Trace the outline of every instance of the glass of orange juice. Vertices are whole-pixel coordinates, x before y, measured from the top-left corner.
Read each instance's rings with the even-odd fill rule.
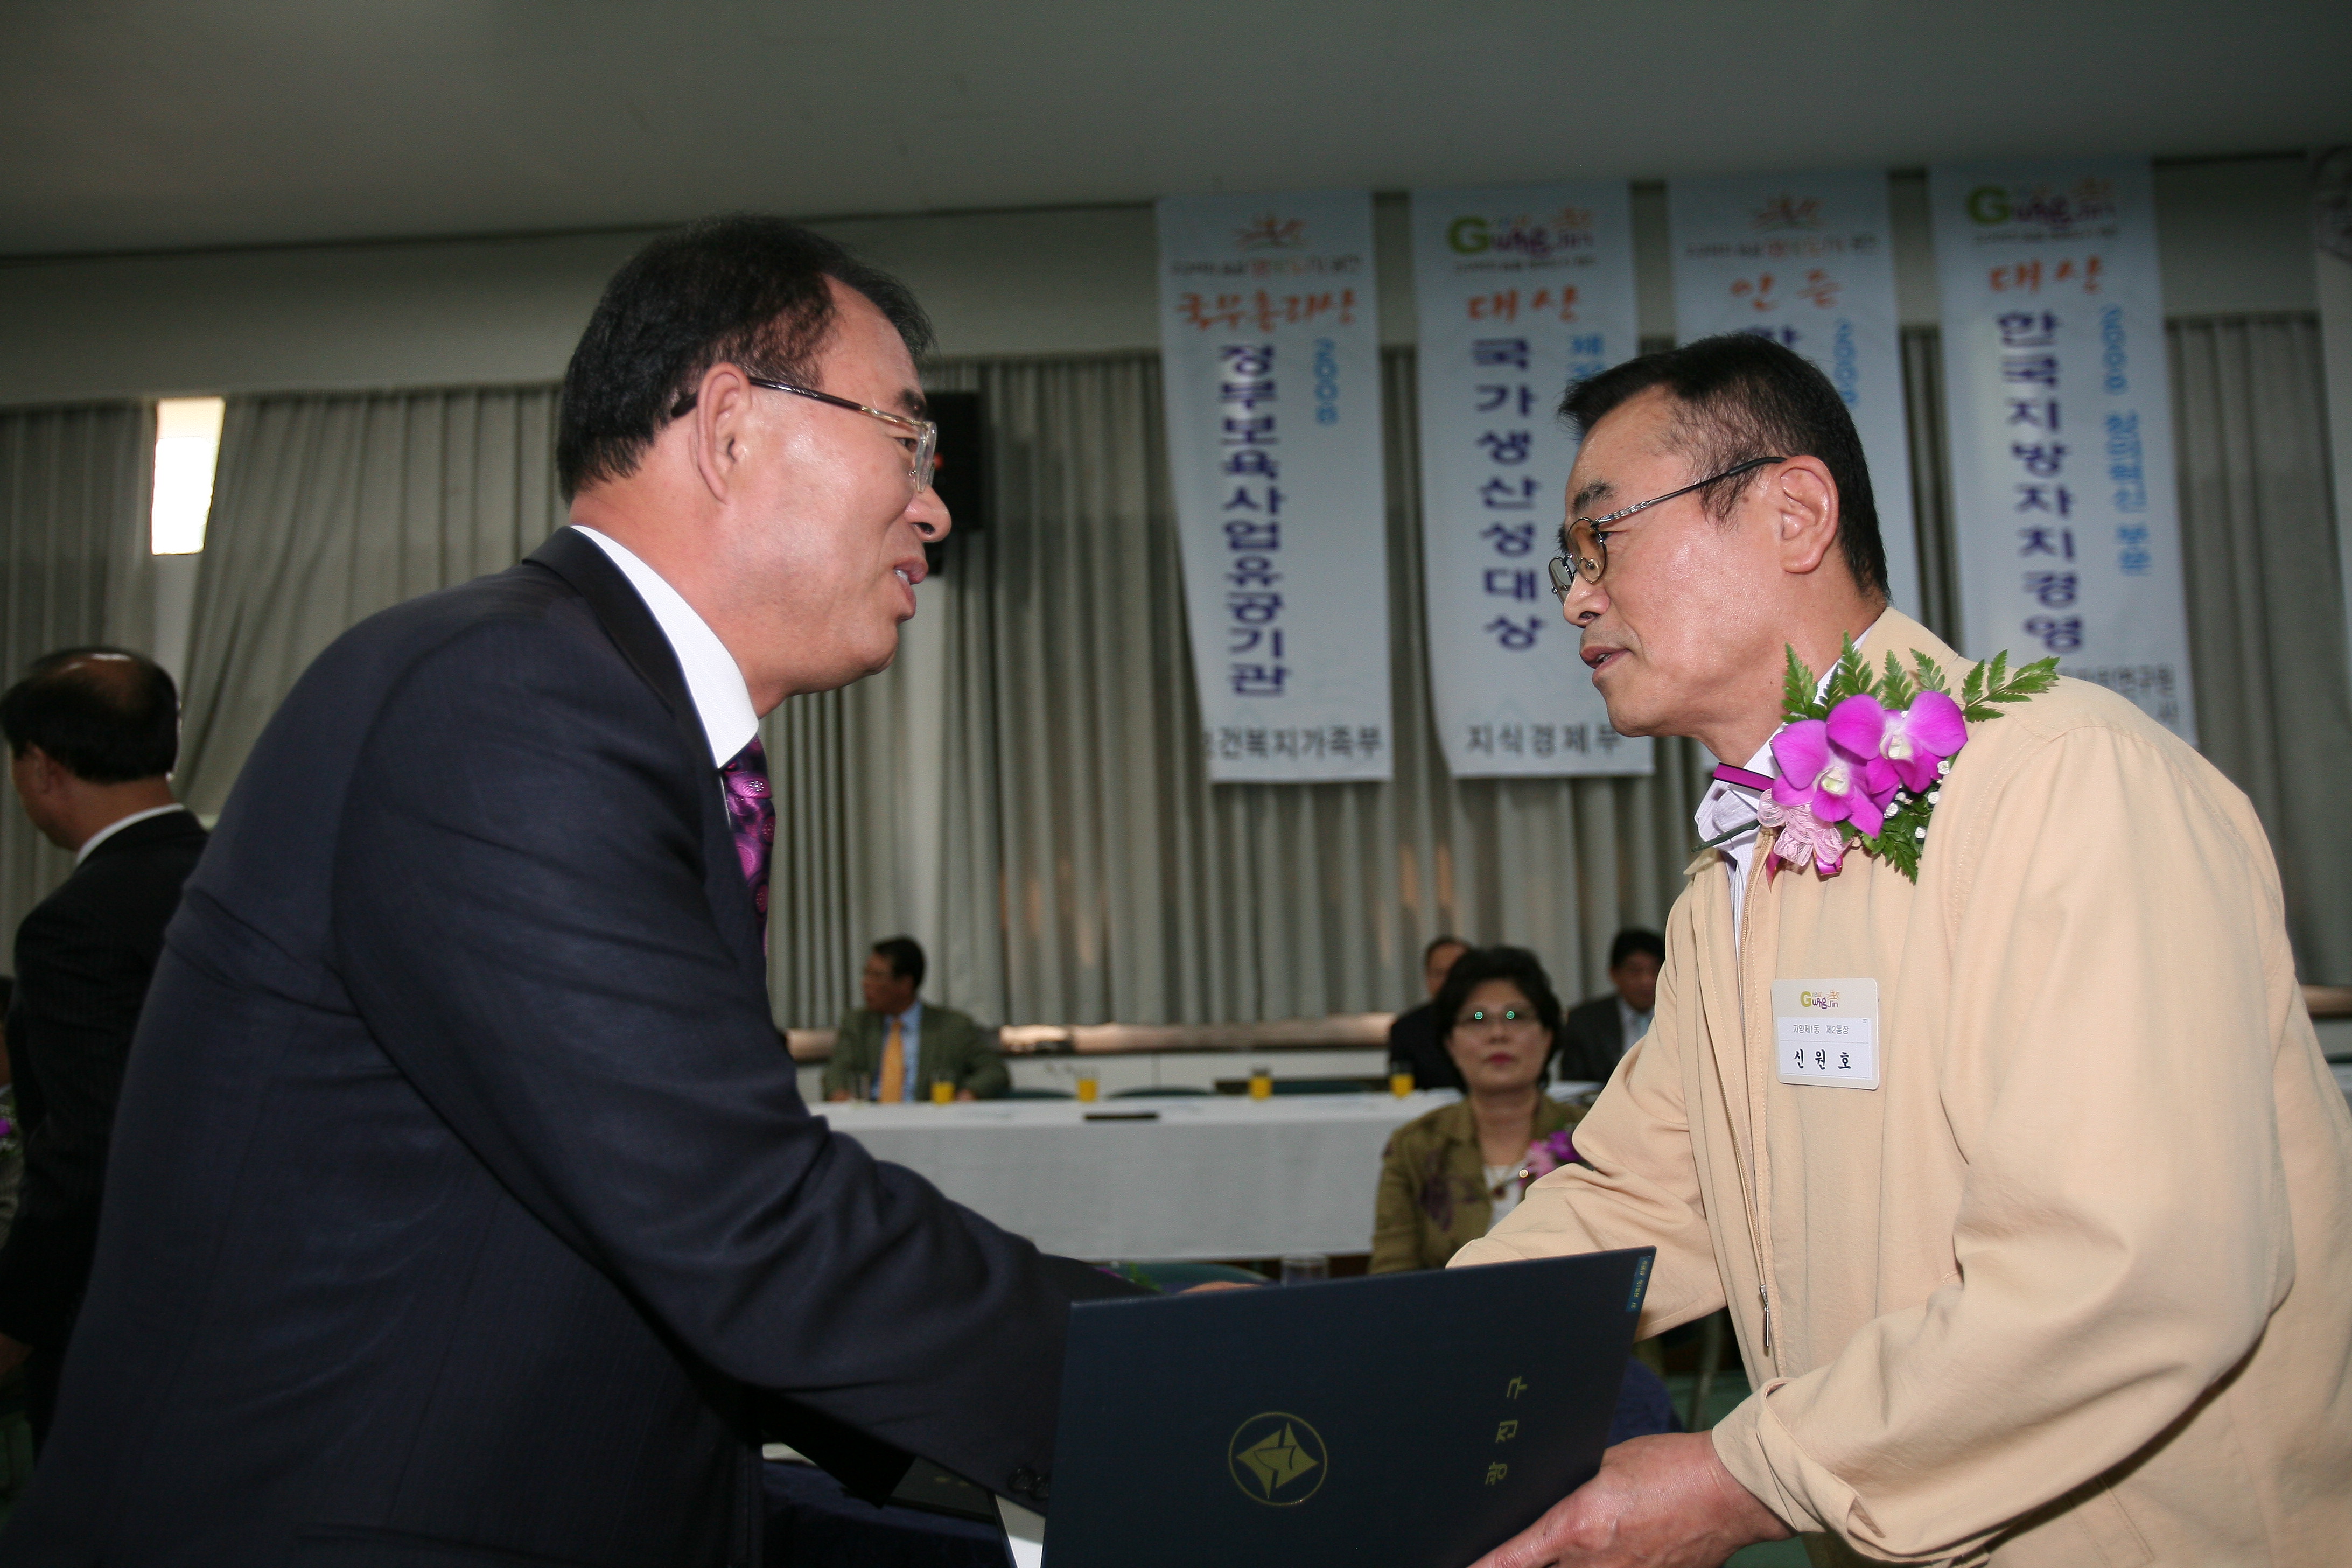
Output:
[[[955,1086],[947,1079],[934,1079],[930,1084],[930,1100],[932,1104],[942,1105],[951,1103],[955,1096]]]
[[[1273,1091],[1273,1081],[1270,1068],[1263,1066],[1256,1066],[1252,1068],[1248,1082],[1248,1094],[1250,1099],[1262,1100],[1271,1098]]]
[[[1076,1099],[1082,1102],[1096,1102],[1099,1097],[1099,1085],[1098,1071],[1091,1067],[1078,1069],[1075,1084]]]
[[[1415,1079],[1409,1067],[1400,1063],[1392,1066],[1389,1078],[1389,1087],[1393,1096],[1402,1099],[1414,1091]]]

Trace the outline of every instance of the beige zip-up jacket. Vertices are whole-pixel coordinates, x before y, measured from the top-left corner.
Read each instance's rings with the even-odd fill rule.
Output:
[[[2245,797],[2190,749],[2104,689],[2072,680],[1970,731],[1936,806],[1916,886],[1874,859],[1850,855],[1840,876],[1764,871],[1760,845],[1735,949],[1727,869],[1708,851],[1673,910],[1654,1027],[1621,1064],[1576,1137],[1583,1163],[1552,1173],[1455,1266],[1649,1244],[1659,1253],[1641,1332],[1649,1335],[1729,1304],[1755,1392],[1712,1435],[1723,1462],[1782,1520],[1883,1559],[2035,1564],[2342,1564],[2352,1561],[2352,1119],[2322,1057],[2294,976],[2270,847]],[[1779,1081],[1770,982],[1865,978],[1879,982],[1879,1089],[1799,1087]],[[1925,650],[1958,680],[1967,665],[1918,624],[1891,612],[1872,631],[1874,652]]]

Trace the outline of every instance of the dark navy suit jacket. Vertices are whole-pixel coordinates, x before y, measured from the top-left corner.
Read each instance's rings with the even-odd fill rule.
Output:
[[[24,918],[16,939],[16,981],[6,1028],[18,1120],[27,1131],[21,1205],[0,1249],[0,1332],[47,1352],[63,1352],[89,1272],[98,1228],[105,1166],[122,1078],[141,1010],[181,889],[205,849],[205,832],[194,816],[177,810],[121,827],[93,847],[67,880]]]
[[[803,1444],[913,1451],[1034,1506],[1045,1495],[1070,1292],[1047,1259],[812,1118],[770,1019],[761,948],[701,725],[659,626],[601,550],[567,529],[515,569],[394,608],[348,632],[305,673],[253,752],[168,934],[124,1087],[92,1281],[67,1363],[56,1430],[0,1544],[3,1563],[745,1564],[757,1561],[759,1391],[786,1394]]]

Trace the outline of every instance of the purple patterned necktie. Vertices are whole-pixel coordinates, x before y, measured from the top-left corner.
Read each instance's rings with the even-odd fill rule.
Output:
[[[756,917],[764,949],[770,897],[770,866],[775,830],[775,810],[762,743],[756,734],[720,771],[740,868],[752,893]]]

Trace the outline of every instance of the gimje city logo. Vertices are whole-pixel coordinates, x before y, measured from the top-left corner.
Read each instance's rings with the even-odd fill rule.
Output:
[[[1769,199],[1751,213],[1751,226],[1759,231],[1820,229],[1823,225],[1821,200],[1813,197],[1800,197],[1789,193],[1782,193]]]
[[[1246,226],[1235,231],[1236,248],[1244,251],[1303,247],[1307,242],[1305,219],[1285,218],[1273,212],[1259,214]]]
[[[1292,1507],[1307,1501],[1318,1491],[1328,1470],[1328,1454],[1318,1433],[1308,1422],[1288,1412],[1273,1411],[1253,1415],[1237,1427],[1228,1446],[1228,1468],[1238,1489],[1253,1500],[1274,1507]]]

